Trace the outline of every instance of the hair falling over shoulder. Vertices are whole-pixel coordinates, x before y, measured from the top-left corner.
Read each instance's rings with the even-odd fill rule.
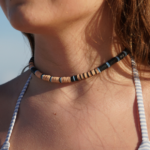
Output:
[[[135,60],[138,65],[142,65],[148,67],[150,66],[150,22],[149,18],[150,14],[150,1],[148,0],[105,0],[107,3],[111,11],[113,21],[113,25],[115,33],[116,33],[117,39],[119,39],[119,43],[121,43],[122,47],[128,48],[131,52],[131,53]],[[34,55],[34,36],[31,34],[27,33],[23,33],[23,35],[25,35],[29,41],[31,47],[32,55]]]

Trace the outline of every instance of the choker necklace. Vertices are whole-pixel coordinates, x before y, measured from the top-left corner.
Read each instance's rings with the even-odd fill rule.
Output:
[[[117,56],[111,59],[107,62],[100,66],[88,72],[76,75],[69,77],[55,77],[50,75],[46,75],[40,72],[34,65],[34,57],[31,58],[29,62],[29,67],[32,73],[39,78],[40,78],[45,81],[48,81],[54,83],[69,83],[73,82],[78,81],[89,78],[100,73],[104,70],[108,68],[122,59],[127,56],[130,52],[126,49]]]

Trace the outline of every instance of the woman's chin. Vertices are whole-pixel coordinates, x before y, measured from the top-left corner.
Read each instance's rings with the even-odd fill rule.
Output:
[[[8,17],[9,21],[13,28],[15,28],[17,30],[24,32],[31,33],[31,31],[34,32],[34,28],[35,30],[38,25],[39,21],[37,22],[35,17],[32,16],[35,16],[31,13],[33,13],[32,11],[28,11],[27,8],[25,11],[25,8],[18,6],[20,7],[15,7],[9,10],[9,14]]]
[[[53,18],[49,17],[49,19],[45,16],[44,18],[44,14],[40,15],[37,15],[37,11],[31,9],[24,6],[16,6],[18,7],[11,8],[9,11],[8,17],[9,21],[13,28],[22,32],[37,34],[41,34],[48,31],[46,29],[52,30],[50,28],[55,26],[55,22],[54,22]]]
[[[17,7],[15,4],[15,7],[11,7],[9,10],[8,15],[9,22],[11,23],[12,27],[13,27],[18,30],[22,29],[21,30],[23,29],[21,28],[25,28],[26,25],[27,27],[27,22],[29,22],[29,16],[27,20],[26,14],[23,10],[23,8],[22,7],[17,5]]]

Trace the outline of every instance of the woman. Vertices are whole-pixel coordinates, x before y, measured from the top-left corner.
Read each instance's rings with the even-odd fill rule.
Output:
[[[149,51],[150,34],[148,18],[149,5],[148,0],[139,1],[139,0],[80,0],[49,0],[45,1],[41,0],[0,0],[0,4],[6,16],[13,27],[23,33],[29,39],[34,60],[31,60],[30,67],[34,74],[36,70],[33,65],[41,72],[40,76],[42,79],[33,74],[30,76],[31,72],[29,69],[18,77],[0,87],[0,138],[1,150],[8,150],[10,145],[10,150],[125,150],[150,149],[147,129],[150,135],[150,121],[149,117],[150,111],[149,106],[150,88],[149,63],[150,49]],[[140,91],[140,82],[134,85],[134,80],[138,79],[134,59],[138,67],[141,81],[143,97],[144,107],[142,101],[139,105],[139,109],[142,107],[143,118],[144,126],[141,119],[141,127],[140,125],[137,98],[135,90],[135,85]],[[93,77],[85,79],[81,74],[96,68],[95,73],[87,75]],[[107,62],[113,58],[119,60],[115,64],[111,65]],[[22,99],[20,106],[16,103],[19,95],[24,86],[20,99]],[[102,73],[97,67],[103,64],[106,66]],[[41,74],[51,75],[48,82],[42,80],[46,77]],[[13,115],[14,109],[18,105],[20,111],[15,110],[16,114]],[[54,79],[57,82],[67,81],[69,83],[53,83]],[[11,118],[16,115],[17,119],[13,118],[13,121],[10,126]],[[134,79],[132,74],[131,60],[134,72]],[[51,78],[54,77],[70,77],[65,80],[66,78]],[[79,79],[83,79],[74,83],[73,81]],[[25,83],[29,83],[29,85],[24,87]],[[126,47],[127,51],[122,52]],[[128,56],[124,55],[129,52]],[[120,60],[121,56],[125,57]],[[115,56],[119,55],[119,59]],[[146,116],[146,121],[143,117]],[[73,76],[80,74],[80,76]]]

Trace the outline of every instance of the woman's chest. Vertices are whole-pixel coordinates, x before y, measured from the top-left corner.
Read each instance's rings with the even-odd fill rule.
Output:
[[[16,123],[12,136],[10,141],[12,149],[9,150],[30,150],[28,149],[37,150],[90,150],[115,150],[119,149],[124,150],[134,150],[138,148],[141,142],[141,134],[138,113],[136,102],[133,107],[129,107],[125,109],[121,104],[119,110],[118,107],[110,108],[110,111],[103,109],[100,107],[84,107],[79,109],[75,108],[71,109],[66,108],[65,106],[60,109],[55,107],[50,110],[45,110],[45,113],[41,114],[40,115],[40,111],[32,113],[30,119],[25,118],[29,115],[30,111],[27,112],[26,116],[21,112]],[[148,114],[148,111],[146,107],[146,114]],[[150,131],[150,128],[147,129]]]
[[[50,100],[36,98],[32,99],[24,99],[21,104],[17,118],[10,140],[10,150],[35,150],[78,150],[115,150],[119,149],[124,150],[136,150],[141,143],[141,135],[138,112],[138,108],[134,92],[132,91],[130,92],[134,94],[128,94],[129,92],[122,94],[115,93],[118,95],[97,95],[94,97],[88,99],[88,97],[84,98],[84,103],[82,103],[82,99],[78,99],[77,101],[73,103],[70,101],[59,101],[51,99],[52,103],[46,103],[50,101]],[[149,114],[150,114],[148,93],[143,92],[145,109],[148,128],[149,134],[150,136],[150,125]],[[40,101],[40,103],[36,103],[35,101]],[[99,98],[95,101],[95,97]],[[3,135],[1,139],[5,139]]]

